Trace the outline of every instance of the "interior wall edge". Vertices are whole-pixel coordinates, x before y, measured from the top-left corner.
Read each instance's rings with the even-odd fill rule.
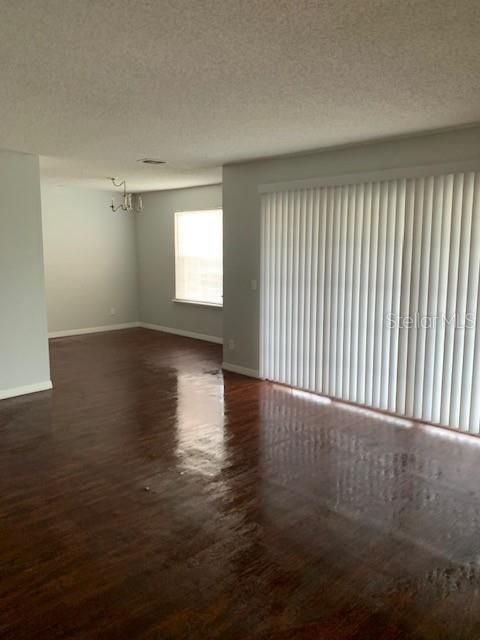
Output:
[[[0,390],[17,390],[27,385],[36,385],[50,379],[50,372],[43,255],[39,164],[39,156],[14,152],[0,151],[0,342]]]

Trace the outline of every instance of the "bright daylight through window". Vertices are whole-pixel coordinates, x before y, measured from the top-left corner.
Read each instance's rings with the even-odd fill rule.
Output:
[[[208,304],[221,306],[223,298],[223,251],[222,228],[222,209],[176,212],[175,217],[175,297],[177,301]]]

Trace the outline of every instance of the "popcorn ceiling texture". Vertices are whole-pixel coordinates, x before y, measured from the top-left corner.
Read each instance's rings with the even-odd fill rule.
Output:
[[[480,37],[480,4],[475,0],[331,0],[319,2],[303,0],[92,0],[0,0],[0,148],[41,154],[42,174],[58,182],[110,187],[103,178],[112,174],[128,178],[130,187],[140,190],[189,186],[219,182],[224,163],[465,124],[480,120]],[[148,156],[169,161],[165,167],[141,166],[136,160]]]

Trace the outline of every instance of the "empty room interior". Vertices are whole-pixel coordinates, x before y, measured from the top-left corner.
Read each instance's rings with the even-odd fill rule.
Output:
[[[205,640],[479,640],[480,623],[480,3],[469,0],[0,0],[0,639]]]

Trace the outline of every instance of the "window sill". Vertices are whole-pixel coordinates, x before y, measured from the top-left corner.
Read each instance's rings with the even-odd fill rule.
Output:
[[[223,308],[223,304],[219,304],[206,302],[194,301],[190,300],[173,298],[172,302],[176,303],[192,305],[211,308],[221,309]]]

